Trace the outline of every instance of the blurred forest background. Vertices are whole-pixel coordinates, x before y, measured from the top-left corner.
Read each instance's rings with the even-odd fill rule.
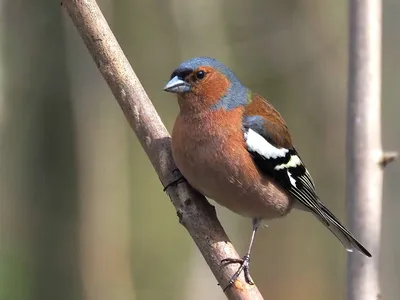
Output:
[[[225,299],[211,272],[183,227],[179,224],[174,210],[148,160],[59,1],[0,0],[0,300],[143,299]],[[266,97],[281,111],[293,133],[295,142],[316,182],[320,196],[340,219],[345,221],[345,144],[348,32],[347,1],[294,0],[276,1],[205,0],[201,1],[167,0],[101,0],[99,4],[116,36],[167,127],[171,130],[178,110],[175,97],[162,91],[172,71],[182,60],[199,55],[216,57],[231,67],[246,85]],[[269,227],[259,232],[252,255],[252,276],[267,299],[343,299],[345,295],[345,251],[339,242],[308,213],[295,212],[283,220],[268,222]],[[383,0],[383,143],[386,150],[399,150],[400,74],[400,0]],[[381,266],[383,299],[400,299],[400,237],[397,231],[400,226],[399,162],[389,166],[385,172]],[[219,217],[238,251],[243,254],[250,238],[251,222],[217,206]]]

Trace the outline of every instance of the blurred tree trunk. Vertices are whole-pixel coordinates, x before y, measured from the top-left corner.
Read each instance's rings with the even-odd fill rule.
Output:
[[[222,59],[224,63],[228,65],[233,69],[234,60],[231,60],[232,50],[228,42],[229,29],[226,25],[224,0],[192,1],[170,0],[170,9],[176,29],[178,33],[177,46],[179,57],[179,63],[183,60],[196,56],[209,56]]]
[[[80,214],[80,257],[85,299],[89,300],[124,299],[134,299],[131,256],[131,228],[130,224],[131,210],[131,190],[129,186],[129,181],[130,168],[127,142],[130,130],[122,114],[106,84],[101,76],[74,28],[68,18],[65,23],[67,35],[69,66],[71,81],[71,90],[74,106],[75,127],[77,142]],[[109,20],[112,15],[111,1],[105,0],[99,3]]]
[[[133,268],[137,299],[159,299],[172,300],[181,299],[188,266],[189,246],[192,241],[184,229],[179,223],[173,206],[169,203],[167,195],[162,191],[162,187],[156,174],[136,137],[130,134],[129,141],[131,175],[130,180],[132,191],[132,217],[131,221],[133,241]],[[177,102],[170,99],[162,89],[179,59],[175,46],[177,38],[172,18],[168,11],[168,1],[151,0],[141,1],[122,0],[114,2],[114,11],[115,21],[112,27],[117,39],[165,123],[169,129],[175,117]],[[161,72],[167,65],[168,73]]]
[[[383,159],[390,159],[382,152],[381,131],[381,58],[382,4],[380,0],[351,0],[349,4],[349,73],[348,96],[347,130],[347,200],[349,212],[349,221],[353,232],[364,244],[372,255],[371,259],[361,255],[353,255],[348,258],[347,265],[347,300],[373,300],[381,298],[380,282],[379,278],[380,264],[382,204],[383,169],[389,161],[383,163]]]
[[[39,299],[80,299],[81,293],[78,270],[76,225],[77,215],[74,144],[71,108],[69,93],[69,82],[66,71],[63,31],[61,21],[61,12],[53,1],[24,1],[4,0],[2,10],[2,55],[4,78],[4,96],[0,160],[1,219],[2,251],[1,260],[3,274],[0,285],[0,299]]]

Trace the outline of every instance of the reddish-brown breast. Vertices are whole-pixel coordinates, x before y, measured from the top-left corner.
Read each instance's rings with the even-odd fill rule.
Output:
[[[268,178],[259,173],[245,145],[242,128],[243,106],[229,111],[222,110],[214,111],[209,110],[201,113],[181,113],[176,120],[172,136],[172,149],[174,158],[179,169],[191,185],[202,193],[218,202],[222,205],[239,214],[250,217],[272,218],[286,214],[291,208],[291,202],[286,194]]]

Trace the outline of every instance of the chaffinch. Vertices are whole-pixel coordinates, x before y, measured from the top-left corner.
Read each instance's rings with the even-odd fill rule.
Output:
[[[231,70],[215,59],[204,57],[196,57],[183,62],[172,74],[170,80],[165,87],[165,91],[177,94],[180,111],[175,123],[172,134],[172,154],[178,168],[189,183],[201,193],[236,213],[253,219],[253,229],[249,247],[245,256],[241,260],[226,258],[223,263],[239,263],[240,267],[230,281],[231,285],[243,270],[247,283],[253,284],[249,271],[250,254],[255,235],[262,219],[270,219],[284,216],[290,212],[292,208],[297,208],[310,212],[335,235],[350,253],[355,249],[367,256],[371,255],[320,200],[316,193],[314,182],[293,145],[286,123],[272,105],[262,97],[243,86]]]

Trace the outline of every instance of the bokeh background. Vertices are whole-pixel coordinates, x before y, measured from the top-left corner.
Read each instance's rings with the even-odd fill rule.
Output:
[[[0,300],[145,299],[225,299],[215,279],[183,227],[179,224],[173,207],[164,193],[157,176],[69,19],[57,0],[0,0]],[[345,142],[348,48],[348,1],[292,0],[288,1],[266,0],[251,1],[225,0],[186,1],[182,0],[103,0],[99,3],[117,38],[167,127],[171,131],[178,106],[173,96],[162,91],[172,71],[182,60],[199,55],[216,57],[232,68],[247,86],[265,96],[281,111],[293,133],[295,143],[315,180],[320,196],[341,220],[345,220]],[[311,216],[302,212],[295,212],[283,220],[266,222],[270,227],[259,231],[252,256],[252,276],[267,299],[344,299],[346,253],[339,242]],[[399,150],[400,74],[400,0],[383,0],[383,146],[389,150]],[[384,299],[400,299],[400,240],[399,161],[385,170],[381,267],[381,280]],[[250,236],[251,222],[217,206],[221,221],[239,252],[244,254]]]

